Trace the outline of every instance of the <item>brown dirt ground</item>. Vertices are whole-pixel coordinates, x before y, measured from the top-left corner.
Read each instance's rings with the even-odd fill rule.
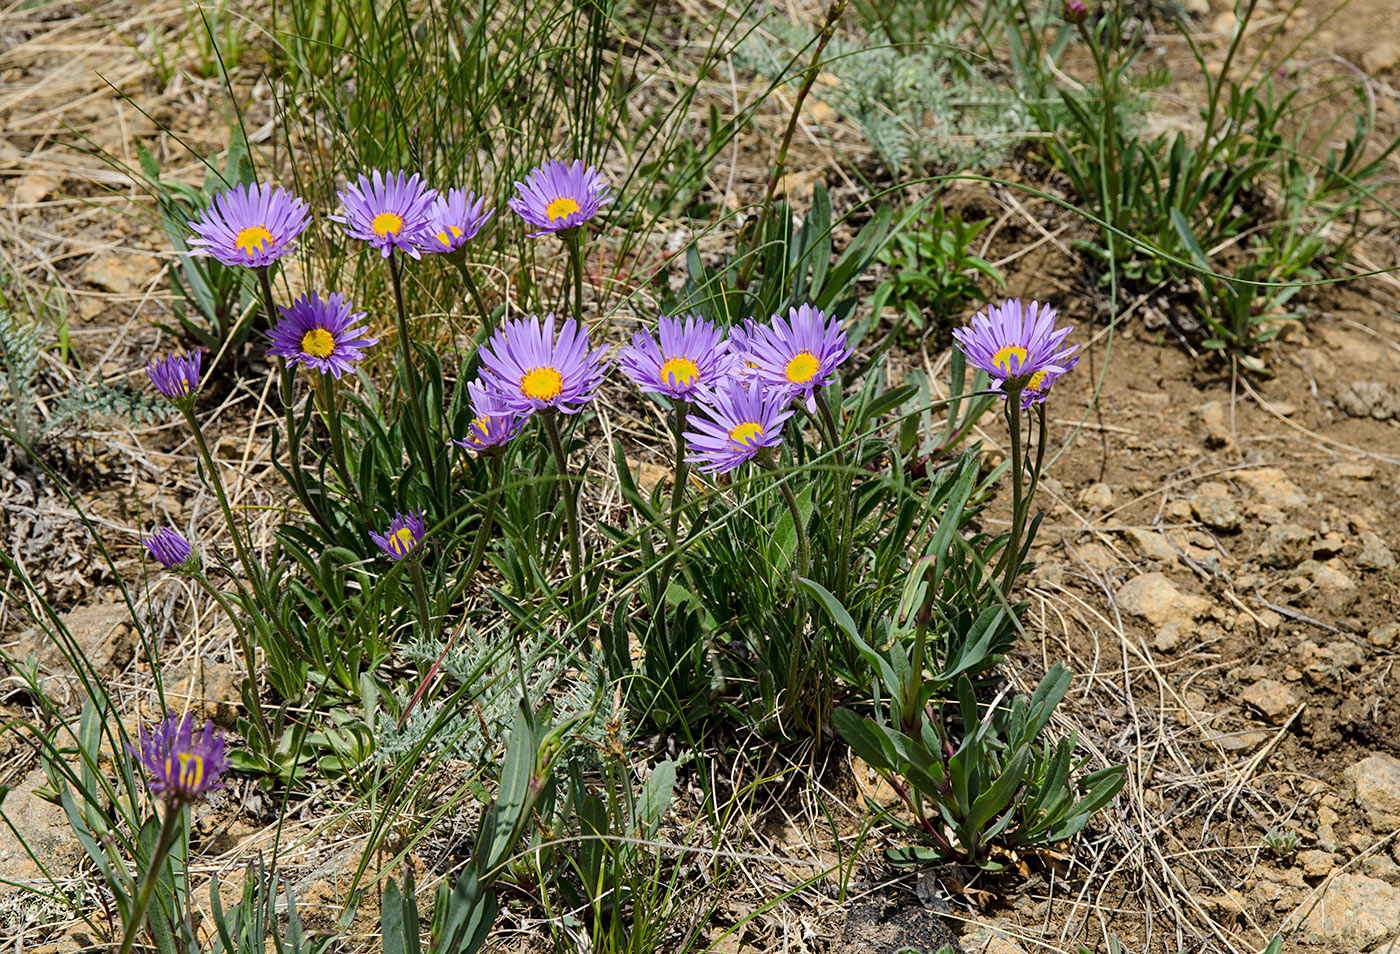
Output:
[[[968,951],[1105,951],[1112,936],[1134,951],[1257,951],[1276,932],[1292,934],[1342,873],[1361,873],[1400,886],[1396,832],[1375,829],[1353,802],[1342,772],[1372,753],[1400,754],[1400,722],[1393,685],[1398,570],[1380,567],[1367,533],[1400,548],[1398,282],[1388,274],[1311,292],[1304,321],[1291,323],[1265,355],[1272,378],[1244,377],[1182,345],[1169,330],[1179,308],[1168,289],[1143,295],[1116,323],[1080,326],[1086,359],[1057,389],[1050,431],[1060,454],[1049,473],[1028,627],[1043,643],[1022,648],[1008,667],[1025,686],[1058,659],[1080,675],[1057,726],[1077,731],[1096,759],[1129,765],[1130,786],[1067,856],[1031,857],[1015,876],[968,884],[958,871],[894,872],[878,858],[886,833],[875,834],[856,867],[850,904],[818,884],[719,941],[714,950],[890,951],[900,944],[937,946],[952,926]],[[164,236],[132,212],[137,194],[123,175],[64,146],[85,137],[130,162],[138,138],[180,169],[171,139],[97,78],[99,73],[202,152],[223,145],[207,115],[218,88],[182,73],[159,90],[146,64],[72,3],[0,19],[0,226],[6,263],[65,297],[75,354],[112,380],[131,376],[159,342],[148,321],[167,316]],[[189,467],[193,456],[173,425],[139,429],[118,422],[70,437],[64,469],[117,544],[118,572],[136,578],[136,524],[154,509],[181,519],[213,516]],[[953,201],[997,219],[987,254],[1008,274],[1008,293],[1050,299],[1072,320],[1103,313],[1103,303],[1069,245],[1083,225],[1055,207],[1004,188],[961,187]],[[115,592],[54,488],[14,481],[3,489],[5,542],[46,570],[46,596],[62,609],[111,602]],[[748,852],[831,861],[832,837],[811,802],[828,799],[846,843],[862,830],[855,806],[867,783],[844,759],[827,755],[813,791],[773,793],[737,845]],[[1400,5],[1368,2],[1327,20],[1330,4],[1306,3],[1302,22],[1321,27],[1296,59],[1332,52],[1377,74],[1371,86],[1386,123],[1397,118],[1393,41],[1385,40]],[[225,456],[247,461],[246,493],[257,495],[267,468],[247,434],[264,417],[258,381],[233,387],[221,407]],[[1147,572],[1204,601],[1187,627],[1162,627],[1119,606],[1122,587]],[[710,927],[714,938],[804,875],[802,866],[753,864]],[[244,792],[240,815],[208,822],[208,844],[227,873],[265,839],[266,807]],[[190,620],[161,602],[169,660],[210,653],[211,617]],[[290,864],[314,889],[307,908],[335,905],[335,865],[335,851],[308,845]],[[176,29],[180,12],[111,1],[96,11],[124,32]],[[823,150],[801,145],[796,173],[824,175],[838,200],[851,188]],[[1390,223],[1357,250],[1355,271],[1395,265]],[[1270,828],[1293,830],[1314,862],[1275,857],[1260,844]],[[7,740],[0,750],[0,782],[18,783],[33,767],[23,748]],[[143,662],[124,658],[115,682],[138,712]],[[0,715],[10,719],[29,711],[12,678],[0,682]],[[42,373],[49,396],[70,385],[74,373],[49,355]],[[1224,35],[1227,6],[1216,1],[1201,17],[1204,31]],[[508,948],[544,949],[522,921],[503,941]],[[1306,941],[1302,931],[1287,948],[1317,954],[1342,948]],[[0,632],[16,646],[16,608],[4,606]],[[993,456],[1005,430],[989,417],[983,436]],[[1260,558],[1285,537],[1293,548],[1268,566]],[[1033,167],[1014,166],[1006,177],[1042,177]],[[758,139],[742,143],[745,157],[766,154]],[[1189,83],[1168,92],[1190,104]]]

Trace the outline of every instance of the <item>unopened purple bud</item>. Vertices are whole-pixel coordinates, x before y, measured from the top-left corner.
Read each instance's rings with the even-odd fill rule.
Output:
[[[1088,15],[1088,8],[1085,0],[1065,0],[1063,14],[1066,21],[1077,24],[1085,21]]]

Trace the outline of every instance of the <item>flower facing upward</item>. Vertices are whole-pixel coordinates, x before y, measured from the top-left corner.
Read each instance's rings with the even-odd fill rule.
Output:
[[[397,513],[391,521],[386,532],[382,535],[371,530],[370,537],[384,552],[396,561],[403,559],[415,550],[425,533],[426,529],[421,511],[411,511],[407,514]]]
[[[165,398],[177,406],[187,407],[191,406],[200,386],[200,371],[203,353],[196,350],[184,355],[169,355],[162,359],[149,362],[146,367],[146,372],[152,383]]]
[[[388,257],[396,247],[416,259],[420,257],[419,248],[433,237],[427,233],[431,209],[437,193],[425,185],[418,174],[409,177],[402,171],[388,176],[374,169],[369,177],[361,174],[357,181],[338,194],[344,214],[329,216],[330,220],[342,223],[347,234],[380,249],[382,257]]]
[[[609,185],[594,167],[585,167],[580,159],[570,163],[555,160],[547,162],[531,171],[524,182],[515,182],[518,196],[508,201],[508,206],[538,231],[529,233],[530,237],[538,237],[581,226],[593,218],[603,206],[613,201]]]
[[[308,204],[281,189],[255,183],[236,187],[213,196],[210,206],[189,225],[198,237],[189,239],[190,255],[209,255],[228,266],[265,267],[296,247],[296,240],[310,222]]]
[[[480,352],[483,377],[500,409],[526,416],[538,410],[557,409],[567,414],[574,414],[593,397],[606,371],[602,358],[605,348],[590,351],[586,332],[572,319],[564,321],[556,341],[554,334],[555,315],[549,312],[542,326],[537,316],[505,323]]]
[[[502,409],[498,396],[478,380],[466,384],[474,417],[468,427],[468,436],[464,439],[454,439],[454,443],[466,449],[480,452],[503,445],[515,437],[523,427],[528,418]]]
[[[360,323],[366,314],[351,312],[351,303],[338,293],[331,293],[324,302],[313,292],[298,299],[289,307],[278,307],[282,317],[270,330],[271,346],[267,352],[269,356],[282,357],[291,365],[297,364],[338,378],[362,358],[364,350],[379,340],[365,335],[366,328]]]
[[[228,766],[224,753],[224,739],[214,735],[212,723],[205,723],[202,734],[195,736],[193,716],[187,712],[182,719],[170,712],[152,733],[140,732],[140,761],[152,778],[149,783],[151,790],[164,793],[166,800],[178,807],[196,801],[213,788],[222,787],[219,779]]]
[[[167,570],[182,570],[196,568],[195,553],[193,546],[176,531],[168,527],[160,527],[148,537],[143,538],[142,542],[151,556]]]
[[[763,449],[781,443],[783,423],[792,415],[791,394],[785,389],[768,389],[758,383],[748,386],[732,377],[700,406],[707,416],[690,419],[696,430],[683,434],[692,453],[687,459],[709,473],[727,472],[752,459]]]
[[[1055,329],[1056,311],[1049,306],[1032,301],[1024,306],[1020,300],[1011,300],[991,307],[974,317],[970,327],[953,330],[953,334],[968,363],[990,375],[992,388],[1021,398],[1023,406],[1042,401],[1052,382],[1075,365],[1078,359],[1073,353],[1078,346],[1061,347],[1073,326]]]
[[[427,224],[420,237],[419,251],[427,253],[446,253],[455,251],[477,235],[494,213],[494,209],[485,209],[485,199],[460,189],[449,189],[446,197],[439,195],[433,200],[427,216]]]
[[[824,312],[808,304],[790,309],[787,321],[775,314],[768,325],[753,325],[748,343],[748,360],[754,364],[753,373],[766,387],[786,390],[790,397],[804,397],[809,410],[816,411],[815,390],[832,382],[834,369],[853,353],[847,346],[845,333],[837,319],[829,319]]]
[[[733,361],[728,352],[729,346],[721,329],[707,321],[692,315],[684,319],[661,316],[658,325],[660,343],[645,331],[636,331],[629,345],[620,350],[619,362],[624,372],[644,391],[661,394],[680,400],[692,400],[710,393],[721,380],[728,376]]]

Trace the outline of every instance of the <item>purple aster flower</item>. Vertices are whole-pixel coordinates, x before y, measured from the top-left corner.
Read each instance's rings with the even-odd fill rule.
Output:
[[[1065,20],[1071,23],[1082,23],[1087,18],[1088,12],[1087,4],[1082,0],[1065,0],[1064,5],[1063,13]]]
[[[485,197],[478,198],[473,193],[458,189],[449,189],[446,198],[439,194],[432,202],[427,218],[427,224],[420,239],[419,251],[427,253],[445,253],[455,251],[477,235],[494,213],[494,209],[485,209]]]
[[[196,350],[182,356],[173,354],[159,360],[153,360],[146,365],[146,372],[152,383],[165,398],[178,407],[187,407],[193,404],[194,398],[200,388],[200,371],[203,352]]]
[[[793,414],[790,392],[786,389],[767,389],[760,382],[751,387],[732,377],[700,406],[708,416],[690,419],[696,430],[683,433],[691,453],[687,459],[709,473],[727,472],[752,459],[763,449],[781,443],[783,423]]]
[[[828,318],[824,312],[808,304],[790,309],[788,320],[775,314],[768,325],[753,324],[748,343],[748,360],[755,365],[751,373],[768,388],[785,389],[790,397],[804,397],[808,409],[816,412],[815,390],[832,383],[834,370],[852,354],[846,343],[846,336],[837,320]]]
[[[338,195],[344,214],[329,216],[332,221],[342,223],[347,234],[380,249],[382,257],[388,257],[394,247],[416,259],[420,257],[419,248],[433,238],[428,232],[430,212],[438,193],[424,185],[418,173],[408,178],[403,171],[388,176],[374,169],[369,177],[361,174],[356,182]]]
[[[479,380],[466,384],[474,416],[468,427],[468,436],[464,439],[454,439],[454,443],[466,449],[480,452],[503,445],[515,437],[525,425],[528,417],[504,410],[501,406],[499,397],[494,391],[487,389]]]
[[[740,323],[730,327],[728,331],[729,351],[732,361],[731,373],[747,382],[751,374],[758,366],[752,359],[751,344],[756,334],[757,322],[751,318],[744,318]]]
[[[554,334],[554,314],[549,312],[542,326],[537,316],[504,323],[480,352],[484,382],[493,394],[500,409],[526,416],[538,410],[553,408],[568,414],[576,413],[582,405],[592,399],[606,371],[602,358],[605,348],[590,351],[586,332],[572,318],[564,321],[556,341]]]
[[[508,200],[508,206],[538,231],[529,233],[529,237],[538,237],[581,226],[592,219],[603,206],[613,201],[609,185],[593,166],[585,167],[582,161],[576,159],[571,164],[564,161],[549,161],[531,171],[524,182],[515,182],[518,197]]]
[[[187,244],[192,247],[188,254],[193,256],[206,255],[214,257],[225,265],[258,268],[266,267],[296,247],[296,240],[310,222],[308,204],[279,188],[255,183],[236,187],[213,196],[210,206],[203,211],[199,219],[188,223],[198,237],[189,239]]]
[[[139,739],[141,764],[151,776],[149,784],[151,790],[164,793],[165,799],[177,808],[202,798],[210,789],[222,787],[219,779],[229,766],[224,755],[224,739],[214,734],[212,723],[206,722],[201,735],[195,736],[193,716],[188,712],[181,718],[169,712],[152,734],[142,728]]]
[[[182,536],[170,527],[160,527],[148,537],[144,537],[142,541],[151,556],[167,570],[191,570],[196,567],[194,547]]]
[[[369,536],[384,552],[396,561],[403,559],[415,550],[425,533],[426,529],[421,510],[407,513],[396,513],[385,533],[381,534],[371,531]]]
[[[712,323],[693,315],[684,318],[661,316],[658,325],[660,343],[644,330],[634,333],[630,344],[619,351],[619,362],[624,372],[644,391],[661,394],[676,399],[690,401],[707,394],[730,373],[733,362],[723,331]]]
[[[1019,300],[1011,300],[990,307],[973,317],[971,327],[954,330],[953,334],[968,363],[990,375],[992,388],[1007,394],[1023,396],[1023,405],[1043,400],[1051,381],[1072,368],[1078,359],[1073,353],[1078,346],[1061,347],[1073,326],[1055,329],[1056,311],[1047,305],[1032,301],[1025,305]]]
[[[272,346],[266,354],[284,358],[292,365],[298,364],[338,378],[362,358],[365,349],[380,339],[365,336],[366,327],[359,324],[366,313],[352,313],[350,302],[338,293],[330,293],[324,302],[313,292],[298,299],[289,307],[278,307],[282,318],[269,330]]]

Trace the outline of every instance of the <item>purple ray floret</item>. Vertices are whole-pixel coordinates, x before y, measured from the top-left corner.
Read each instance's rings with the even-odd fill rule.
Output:
[[[224,752],[224,739],[214,734],[212,723],[205,722],[202,733],[196,735],[193,717],[189,712],[180,718],[169,712],[151,734],[141,729],[139,740],[141,764],[150,775],[149,788],[163,794],[166,800],[178,807],[201,799],[209,790],[221,787],[220,777],[228,767]]]
[[[426,528],[421,511],[411,511],[407,514],[396,513],[384,535],[370,530],[369,536],[386,554],[396,561],[403,559],[415,550],[426,532]]]
[[[681,400],[691,401],[708,394],[731,373],[733,362],[723,330],[710,322],[692,315],[685,318],[661,316],[658,323],[659,342],[644,330],[634,333],[629,345],[620,350],[618,357],[621,368],[642,390]]]
[[[524,182],[516,182],[517,197],[510,199],[507,205],[538,231],[529,233],[530,237],[539,237],[581,226],[595,217],[601,208],[613,201],[609,185],[595,168],[576,159],[571,163],[559,160],[549,161],[531,171]]]
[[[295,248],[297,239],[309,223],[309,209],[306,203],[279,188],[255,183],[238,186],[213,196],[210,206],[204,210],[199,218],[188,223],[197,237],[189,239],[190,255],[209,255],[226,265],[258,268],[266,267]]]
[[[752,374],[768,388],[785,389],[790,396],[803,398],[809,410],[816,412],[815,390],[833,382],[835,369],[851,355],[841,323],[808,303],[790,310],[787,320],[775,314],[768,325],[756,324],[752,326],[747,347],[748,361],[753,364]]]
[[[460,189],[449,189],[445,198],[439,195],[435,198],[428,212],[427,223],[421,234],[419,250],[425,253],[447,253],[456,251],[477,235],[494,213],[494,209],[485,209],[485,199]]]
[[[142,541],[151,556],[167,570],[181,569],[190,566],[195,551],[190,543],[176,531],[168,527],[160,527]]]
[[[603,359],[606,348],[590,350],[587,334],[572,318],[563,322],[557,340],[554,334],[555,316],[549,312],[542,325],[537,316],[505,323],[480,351],[483,381],[502,410],[526,416],[538,410],[553,409],[572,415],[593,398],[606,370]]]
[[[730,378],[699,406],[705,416],[691,417],[691,423],[695,430],[684,433],[690,452],[688,460],[709,473],[727,472],[752,459],[763,449],[781,443],[783,425],[792,414],[790,392],[785,389],[766,389],[759,381],[747,386],[737,378]]]
[[[416,259],[420,257],[419,247],[433,237],[427,233],[432,205],[437,196],[436,191],[427,187],[418,174],[408,177],[404,171],[386,175],[373,169],[370,176],[361,175],[338,196],[344,214],[328,216],[332,220],[342,224],[346,233],[380,249],[382,257],[387,257],[395,247]]]
[[[146,372],[151,382],[163,396],[173,403],[186,406],[192,402],[200,387],[201,351],[196,350],[182,356],[173,354],[147,363]]]
[[[528,417],[504,410],[497,394],[478,380],[466,384],[474,417],[468,427],[468,436],[463,439],[454,439],[454,443],[466,449],[480,452],[503,445],[515,437],[525,425]]]
[[[360,324],[366,313],[352,313],[350,302],[338,293],[330,293],[324,302],[313,292],[298,299],[289,307],[278,307],[282,317],[270,330],[271,345],[267,355],[284,358],[291,365],[299,364],[322,373],[328,373],[337,379],[363,357],[364,350],[380,339],[366,336],[366,328]]]
[[[1076,346],[1062,346],[1074,326],[1055,327],[1056,311],[1047,305],[1032,301],[1024,305],[1020,300],[1009,300],[975,315],[969,327],[954,330],[953,334],[968,363],[988,374],[992,389],[1019,396],[1023,407],[1042,401],[1054,381],[1077,363]]]

